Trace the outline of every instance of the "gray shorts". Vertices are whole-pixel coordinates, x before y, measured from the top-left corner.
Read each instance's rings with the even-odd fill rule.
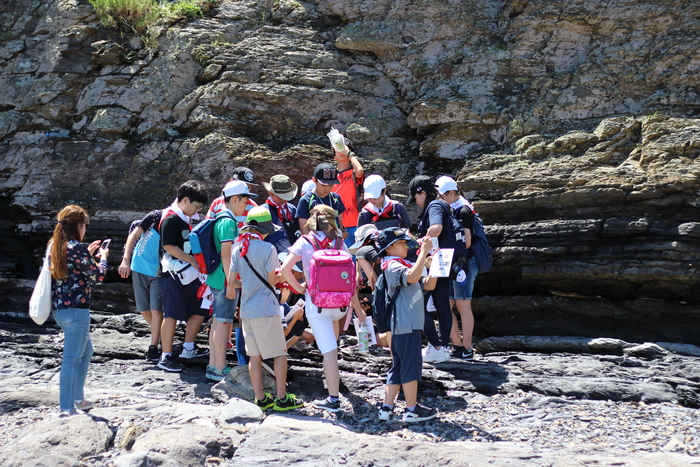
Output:
[[[156,277],[154,277],[133,271],[132,272],[132,276],[136,306],[137,312],[141,312],[153,310],[158,311],[162,311],[162,298],[160,285]]]

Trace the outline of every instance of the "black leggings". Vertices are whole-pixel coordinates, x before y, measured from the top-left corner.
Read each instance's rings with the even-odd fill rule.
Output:
[[[429,342],[435,347],[444,346],[449,345],[452,325],[452,313],[449,302],[450,282],[450,278],[438,278],[435,289],[424,296],[425,321],[424,328],[424,332]],[[439,337],[434,324],[432,313],[427,310],[427,304],[430,296],[432,296],[438,317]]]

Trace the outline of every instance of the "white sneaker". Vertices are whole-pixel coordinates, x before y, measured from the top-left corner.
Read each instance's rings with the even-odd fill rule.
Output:
[[[446,362],[450,362],[451,360],[452,351],[451,350],[448,346],[444,346],[440,349],[446,354],[447,358]]]
[[[384,406],[382,406],[379,410],[378,415],[378,419],[382,421],[388,421],[390,420],[393,413],[394,408],[389,409],[388,407]]]
[[[451,359],[450,355],[444,351],[444,347],[442,347],[438,350],[429,343],[427,347],[422,351],[423,359],[424,362],[433,363],[449,362]]]

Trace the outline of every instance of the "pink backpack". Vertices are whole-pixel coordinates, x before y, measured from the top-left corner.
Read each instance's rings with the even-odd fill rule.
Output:
[[[343,238],[337,237],[333,249],[323,249],[317,240],[312,234],[303,237],[311,244],[315,251],[310,262],[310,272],[308,280],[308,291],[312,301],[318,308],[320,314],[323,308],[339,308],[348,306],[356,290],[355,264],[351,255],[342,249]]]

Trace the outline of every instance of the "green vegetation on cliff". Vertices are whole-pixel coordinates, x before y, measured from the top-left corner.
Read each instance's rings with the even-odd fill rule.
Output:
[[[152,0],[90,0],[101,20],[102,26],[115,28],[124,33],[142,35],[147,33],[149,27],[162,19],[171,19],[181,17],[193,18],[202,15],[201,3],[196,0],[178,0],[172,3],[164,1]]]

